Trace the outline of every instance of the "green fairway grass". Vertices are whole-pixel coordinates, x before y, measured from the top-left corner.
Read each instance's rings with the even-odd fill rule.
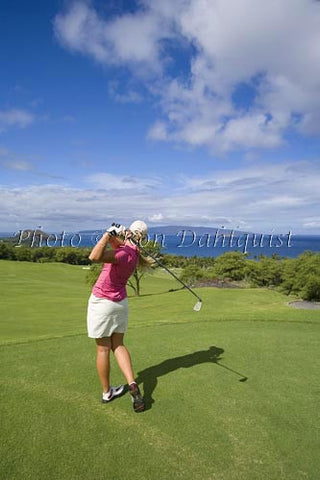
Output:
[[[204,302],[200,312],[192,311],[196,299],[167,274],[160,270],[142,280],[142,295],[136,298],[128,288],[130,315],[126,343],[131,352],[137,379],[146,396],[147,411],[135,414],[128,394],[106,405],[101,403],[101,390],[95,368],[95,343],[86,337],[86,304],[91,291],[85,281],[86,271],[79,266],[0,261],[1,296],[0,351],[1,379],[1,479],[96,480],[174,479],[227,480],[317,480],[319,476],[319,343],[320,312],[289,308],[287,304],[291,299],[274,291],[263,289],[196,289]],[[112,359],[112,384],[120,384],[124,379]]]

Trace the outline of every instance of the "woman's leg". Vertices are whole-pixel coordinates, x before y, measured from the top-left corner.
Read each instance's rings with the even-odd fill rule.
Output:
[[[142,396],[139,388],[137,383],[135,382],[131,359],[129,352],[123,344],[123,340],[124,334],[118,333],[114,333],[111,338],[112,348],[114,354],[118,364],[126,379],[129,386],[129,390],[132,397],[133,404],[133,408],[135,412],[141,412],[145,410],[145,402]]]
[[[111,337],[111,344],[114,355],[119,366],[129,385],[134,381],[134,376],[131,359],[129,352],[123,343],[123,339],[124,335],[123,333],[113,333]]]
[[[111,337],[106,337],[102,338],[97,338],[96,341],[97,346],[96,365],[102,387],[104,393],[108,392],[110,388],[110,359],[111,341]]]

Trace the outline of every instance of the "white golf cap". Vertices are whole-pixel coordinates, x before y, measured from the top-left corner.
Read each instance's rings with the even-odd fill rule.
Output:
[[[129,230],[134,233],[135,232],[140,232],[143,237],[147,236],[148,232],[148,228],[145,222],[140,220],[136,220],[130,225]]]

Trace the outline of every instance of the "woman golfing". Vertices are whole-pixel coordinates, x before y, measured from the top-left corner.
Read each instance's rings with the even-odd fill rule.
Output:
[[[114,387],[110,385],[110,354],[111,350],[129,386],[129,390],[132,397],[134,412],[142,412],[145,408],[145,403],[137,383],[135,381],[130,354],[123,342],[128,322],[128,304],[126,286],[129,278],[137,266],[149,266],[150,262],[140,254],[139,248],[136,244],[147,234],[147,225],[141,221],[134,221],[128,230],[118,224],[112,224],[92,250],[88,258],[92,261],[104,264],[99,277],[94,286],[88,303],[87,320],[88,336],[95,339],[97,347],[96,358],[96,366],[103,390],[102,402],[107,403],[124,393],[124,385]],[[105,249],[109,245],[112,249]]]

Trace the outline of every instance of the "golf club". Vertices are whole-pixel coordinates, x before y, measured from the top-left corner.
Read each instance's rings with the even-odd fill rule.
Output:
[[[218,362],[216,362],[216,364],[232,372],[241,377],[239,380],[240,382],[244,382],[247,381],[248,377],[244,376],[240,373],[236,371],[225,365]]]
[[[156,261],[159,266],[164,269],[171,275],[186,288],[197,298],[198,302],[194,305],[193,310],[199,312],[202,306],[202,301],[200,297],[186,284],[174,273],[167,267],[163,264],[153,255],[144,248],[140,243],[135,241],[131,238],[130,237],[130,241],[136,245],[138,245],[141,250],[147,255],[151,257],[152,259]]]

